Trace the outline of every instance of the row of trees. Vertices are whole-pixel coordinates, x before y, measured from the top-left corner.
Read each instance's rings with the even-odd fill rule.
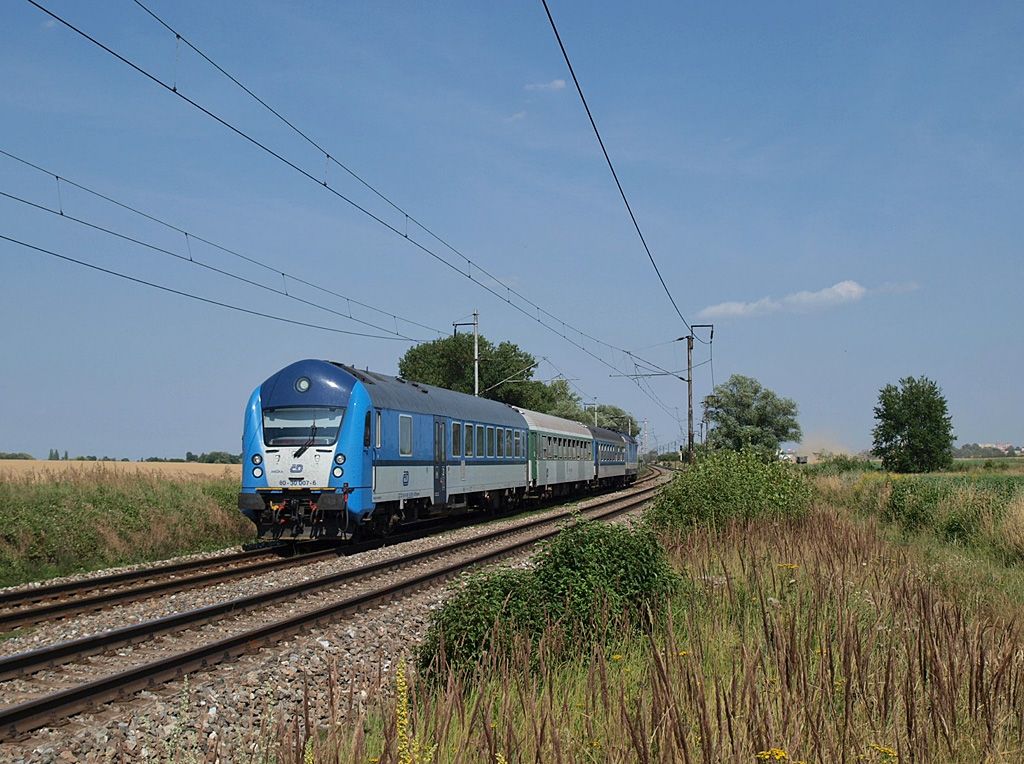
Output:
[[[188,462],[218,464],[240,464],[242,460],[242,454],[233,454],[222,451],[205,452],[198,455],[188,450],[184,458],[174,458],[150,457],[138,460],[145,462],[162,462],[183,463]],[[58,449],[50,449],[47,460],[52,461],[101,461],[105,462],[116,461],[127,462],[132,460],[126,458],[90,455],[70,457],[65,449],[63,456]],[[28,453],[7,454],[0,452],[0,459],[35,459]]]
[[[936,382],[923,376],[902,378],[897,385],[889,384],[880,389],[878,403],[874,408],[875,421],[872,454],[880,458],[885,469],[897,472],[922,472],[940,470],[950,466],[953,458],[953,432],[947,402]],[[712,427],[707,440],[708,447],[734,449],[753,448],[770,458],[784,441],[799,441],[801,437],[795,401],[779,396],[749,376],[733,375],[727,382],[716,387],[704,401],[705,417]]]
[[[537,358],[513,343],[504,341],[496,345],[480,335],[479,339],[480,365],[480,393],[483,397],[543,413],[589,423],[596,422],[598,426],[637,434],[640,428],[636,418],[621,408],[604,403],[584,410],[582,398],[572,391],[569,381],[560,377],[547,382],[533,378],[538,362]],[[421,344],[409,349],[399,361],[399,375],[406,379],[469,394],[474,392],[473,337],[468,334],[460,334]]]
[[[929,471],[948,467],[952,460],[953,433],[946,401],[934,380],[908,377],[882,388],[874,412],[876,421],[873,452],[888,470],[903,472]],[[782,442],[801,440],[797,403],[774,392],[751,377],[736,374],[718,386],[704,400],[704,417],[709,427],[707,448],[754,449],[773,459]],[[538,359],[510,341],[495,344],[481,336],[480,341],[480,395],[524,408],[584,422],[594,421],[594,411],[585,411],[582,400],[572,390],[568,381],[559,377],[547,382],[533,378]],[[409,349],[398,363],[402,378],[467,393],[473,393],[473,336],[465,333],[421,344]],[[638,434],[640,426],[634,417],[617,406],[603,404],[595,408],[597,425]]]

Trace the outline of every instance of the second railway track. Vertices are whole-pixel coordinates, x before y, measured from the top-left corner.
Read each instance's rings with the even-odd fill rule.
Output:
[[[117,698],[252,651],[310,627],[447,578],[459,572],[510,555],[557,533],[560,522],[571,516],[575,510],[567,509],[368,565],[333,573],[217,604],[1,658],[0,681],[24,676],[119,648],[246,614],[278,603],[293,602],[314,593],[329,598],[330,588],[374,577],[387,577],[383,582],[284,617],[259,624],[186,649],[162,655],[120,671],[79,682],[0,709],[0,739],[13,737]],[[653,486],[635,488],[629,495],[602,499],[579,513],[595,519],[604,519],[633,510],[647,502],[657,489],[658,480]],[[394,572],[446,556],[436,565],[395,580]]]

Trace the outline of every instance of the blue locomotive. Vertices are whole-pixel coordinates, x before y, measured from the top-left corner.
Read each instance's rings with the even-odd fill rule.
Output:
[[[399,526],[465,509],[511,510],[529,497],[567,495],[599,486],[623,486],[635,481],[638,472],[636,440],[627,435],[469,395],[323,360],[301,360],[277,372],[252,392],[246,409],[243,442],[243,475],[238,508],[256,524],[258,537],[295,539],[326,538],[348,539],[358,535],[386,535]]]

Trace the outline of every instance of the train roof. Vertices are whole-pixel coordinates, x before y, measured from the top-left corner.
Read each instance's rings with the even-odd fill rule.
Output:
[[[591,436],[589,429],[581,423],[571,420],[525,409],[514,407],[524,418],[531,429],[537,429],[562,435],[590,440]]]
[[[632,443],[633,439],[622,432],[600,427],[588,426],[587,428],[595,439],[615,443]]]
[[[416,413],[430,414],[518,428],[525,428],[524,418],[516,409],[507,404],[375,372],[357,369],[337,362],[329,362],[333,365],[353,376],[364,384],[374,406]]]

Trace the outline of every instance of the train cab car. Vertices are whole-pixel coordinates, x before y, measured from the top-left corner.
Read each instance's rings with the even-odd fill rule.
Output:
[[[624,486],[627,482],[627,436],[617,431],[590,426],[587,428],[592,435],[593,443],[595,474],[595,480],[599,486]]]
[[[527,487],[526,422],[520,414],[505,404],[320,360],[303,360],[280,370],[252,392],[246,409],[243,442],[243,477],[238,508],[256,524],[259,537],[294,539],[319,538],[348,539],[361,532],[384,534],[406,521],[419,519],[456,506],[496,506],[519,499]]]
[[[589,429],[578,422],[523,409],[517,409],[527,422],[529,429],[529,484],[532,492],[559,496],[586,488],[594,480],[593,440]]]

